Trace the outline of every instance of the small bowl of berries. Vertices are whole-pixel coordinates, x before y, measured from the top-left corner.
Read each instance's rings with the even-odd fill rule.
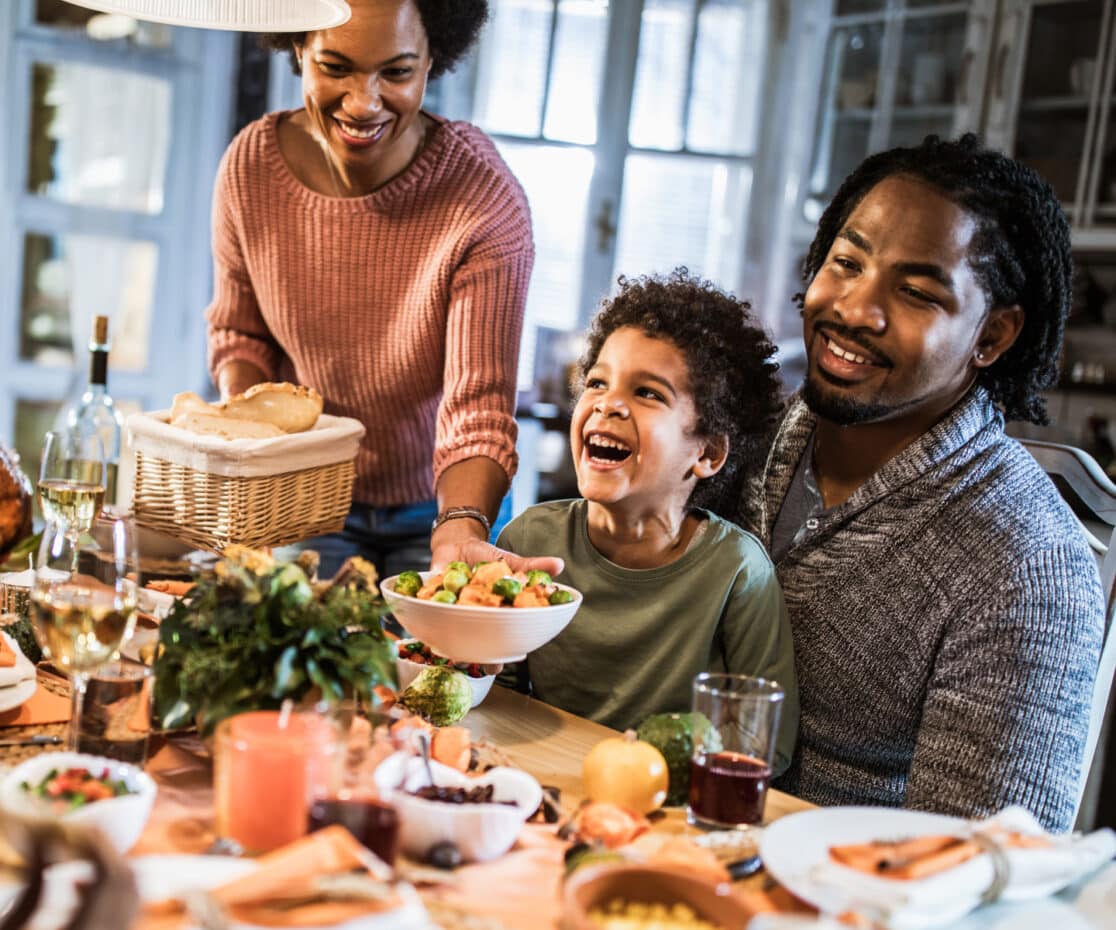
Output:
[[[397,642],[397,672],[400,692],[407,688],[423,669],[433,666],[448,666],[465,675],[472,691],[471,709],[480,705],[488,694],[495,679],[495,675],[486,674],[482,664],[457,662],[439,655],[417,639],[404,639]]]
[[[515,842],[525,822],[538,808],[542,801],[542,788],[529,773],[510,767],[494,767],[481,774],[471,776],[433,760],[427,766],[421,758],[401,752],[388,757],[376,769],[373,777],[381,796],[394,807],[400,819],[400,843],[404,852],[412,858],[445,868],[465,862],[489,861],[503,855]]]
[[[55,820],[91,826],[103,832],[117,850],[127,852],[137,841],[149,817],[156,795],[156,786],[151,777],[135,766],[105,757],[69,752],[47,752],[28,760],[11,769],[0,782],[0,808],[7,817],[34,820]]]

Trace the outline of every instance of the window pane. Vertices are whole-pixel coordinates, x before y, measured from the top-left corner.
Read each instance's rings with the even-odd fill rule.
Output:
[[[967,16],[963,12],[944,17],[926,16],[908,19],[904,25],[901,49],[901,60],[909,64],[900,70],[896,101],[899,105],[930,106],[952,103],[956,95],[956,85],[965,39]]]
[[[759,92],[763,83],[767,9],[767,0],[710,0],[702,7],[699,15],[688,132],[688,148],[692,150],[732,154],[749,154],[754,150],[758,115]],[[726,75],[735,75],[734,80],[726,80]]]
[[[172,44],[172,29],[168,25],[137,20],[123,15],[102,13],[76,6],[62,0],[36,0],[35,11],[35,23],[65,31],[78,33],[97,41],[125,39],[136,46],[165,48]]]
[[[589,186],[594,168],[594,158],[591,152],[583,149],[503,142],[498,145],[501,153],[523,186],[530,203],[536,251],[536,258],[529,290],[519,372],[519,384],[529,387],[533,376],[535,328],[540,326],[571,330],[577,326]]]
[[[27,183],[28,191],[68,203],[158,214],[162,209],[170,122],[170,84],[164,80],[119,70],[80,64],[34,63],[32,71],[31,127]]]
[[[143,371],[147,368],[149,336],[157,266],[157,247],[154,243],[78,235],[58,236],[30,233],[25,236],[20,331],[20,357],[43,365],[67,367],[74,364],[75,354],[83,359],[94,315],[109,314],[113,347],[109,362],[112,369],[124,371]]]
[[[752,177],[751,167],[712,159],[645,155],[629,155],[626,164],[614,278],[621,273],[630,276],[653,272],[666,272],[681,264],[732,291],[738,286],[739,270],[745,253],[744,230]]]
[[[489,132],[533,136],[539,134],[547,70],[547,58],[553,5],[551,0],[499,0],[491,6],[491,18],[485,29],[478,54],[475,122]]]
[[[37,484],[40,465],[40,460],[45,434],[51,430],[54,420],[60,408],[62,401],[47,401],[20,399],[16,401],[15,416],[14,443],[21,460],[21,466],[34,485]],[[37,498],[35,504],[35,515],[39,514]]]
[[[804,219],[814,223],[840,183],[867,155],[876,95],[876,83],[884,28],[878,24],[843,27],[833,31],[827,51],[823,92],[818,115],[813,162],[804,205]]]
[[[694,0],[646,0],[642,15],[637,67],[629,134],[630,143],[636,147],[669,150],[679,150],[683,144],[683,116],[690,64],[690,48]]]
[[[606,44],[609,8],[605,0],[560,0],[558,7],[559,15],[555,42],[554,59],[543,135],[550,139],[587,144],[596,142],[597,118]]]

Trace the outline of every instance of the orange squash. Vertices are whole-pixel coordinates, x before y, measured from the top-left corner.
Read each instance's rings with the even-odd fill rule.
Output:
[[[638,740],[634,730],[628,730],[622,736],[606,738],[593,747],[585,757],[582,774],[584,793],[591,801],[615,804],[642,814],[648,813],[661,807],[666,798],[669,785],[669,774],[666,762],[661,752],[649,743]]]

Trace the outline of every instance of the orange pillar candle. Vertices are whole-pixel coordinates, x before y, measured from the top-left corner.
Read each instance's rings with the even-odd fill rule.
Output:
[[[237,841],[249,854],[267,851],[295,840],[307,833],[309,800],[327,791],[340,756],[336,730],[328,719],[314,714],[256,710],[224,720],[217,730],[215,752],[216,829],[219,836]]]

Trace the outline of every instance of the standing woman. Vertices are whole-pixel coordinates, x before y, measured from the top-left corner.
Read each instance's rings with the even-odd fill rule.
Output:
[[[284,379],[311,386],[324,395],[326,412],[357,418],[367,430],[357,461],[354,503],[343,532],[310,541],[321,553],[323,575],[357,552],[373,560],[382,574],[460,559],[490,559],[489,530],[516,467],[514,406],[518,349],[528,283],[534,256],[529,210],[523,191],[487,136],[469,123],[448,121],[421,109],[427,81],[450,69],[474,43],[487,16],[486,0],[350,0],[352,18],[341,27],[305,33],[267,36],[269,44],[288,53],[303,82],[304,108],[268,114],[243,129],[225,152],[216,183],[213,216],[215,294],[207,312],[210,370],[224,397],[261,381]]]

